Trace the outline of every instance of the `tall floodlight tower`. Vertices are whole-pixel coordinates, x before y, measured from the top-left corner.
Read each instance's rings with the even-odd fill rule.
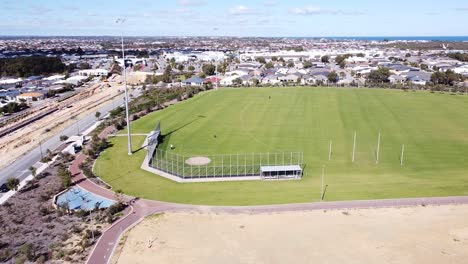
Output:
[[[124,80],[125,101],[126,120],[127,126],[128,146],[128,155],[132,155],[132,147],[131,134],[131,130],[129,116],[129,100],[127,84],[126,71],[125,55],[124,48],[123,32],[122,30],[121,35],[122,56],[123,63],[122,67]],[[116,20],[117,25],[118,24],[123,24],[125,21],[125,19],[120,19],[120,18]]]

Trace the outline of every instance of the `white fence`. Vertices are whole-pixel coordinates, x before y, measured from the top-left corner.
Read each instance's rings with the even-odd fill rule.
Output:
[[[256,153],[228,154],[187,156],[177,154],[171,151],[167,151],[156,148],[153,156],[149,161],[151,167],[184,179],[205,178],[260,176],[260,166],[273,166],[294,165],[304,166],[303,152]],[[198,160],[203,161],[199,164],[194,164],[188,160]]]

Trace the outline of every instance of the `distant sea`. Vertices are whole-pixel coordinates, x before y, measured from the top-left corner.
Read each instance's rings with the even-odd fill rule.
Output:
[[[294,39],[304,39],[302,38],[311,39],[323,39],[346,40],[359,40],[378,41],[382,41],[386,40],[393,41],[434,41],[457,42],[463,42],[468,41],[468,36],[393,36],[389,37],[383,36],[358,36],[360,37],[352,36],[345,37],[291,37]]]

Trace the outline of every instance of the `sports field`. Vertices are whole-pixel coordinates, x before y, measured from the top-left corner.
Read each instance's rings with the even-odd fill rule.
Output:
[[[139,169],[147,151],[139,150],[132,157],[127,156],[125,136],[112,139],[113,146],[99,157],[95,172],[116,189],[121,189],[126,193],[145,198],[182,203],[224,205],[243,205],[318,201],[320,197],[321,166],[326,165],[325,181],[327,185],[325,200],[373,199],[411,197],[468,195],[468,96],[421,92],[404,92],[400,90],[365,89],[312,88],[245,88],[206,92],[161,111],[151,114],[132,123],[132,133],[149,133],[160,119],[165,140],[161,148],[174,144],[173,152],[186,155],[302,151],[307,165],[305,171],[307,175],[301,181],[277,181],[233,182],[179,184]],[[380,130],[382,135],[379,165],[375,162],[378,134]],[[134,136],[134,150],[138,149],[144,142],[145,136]],[[355,163],[351,163],[354,130],[357,134]],[[404,166],[400,165],[401,145],[405,144]],[[330,139],[333,143],[332,161],[328,160]]]

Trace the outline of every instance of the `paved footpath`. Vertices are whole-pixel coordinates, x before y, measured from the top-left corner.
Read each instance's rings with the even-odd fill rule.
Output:
[[[315,210],[332,210],[366,208],[403,207],[409,206],[432,205],[468,204],[468,196],[450,197],[419,198],[374,200],[344,201],[334,202],[321,202],[297,204],[254,206],[203,206],[178,204],[141,199],[137,199],[125,195],[124,200],[130,204],[129,209],[125,211],[125,215],[111,226],[106,229],[96,243],[86,263],[93,264],[109,263],[112,255],[120,239],[120,236],[127,230],[137,224],[147,216],[153,214],[161,212],[175,212],[186,211],[241,214],[242,213],[252,214],[259,213]],[[79,154],[70,167],[74,182],[81,187],[89,191],[106,198],[115,200],[115,193],[112,191],[94,183],[86,178],[79,168],[79,166],[87,157],[83,154]],[[111,131],[103,131],[103,135]]]

